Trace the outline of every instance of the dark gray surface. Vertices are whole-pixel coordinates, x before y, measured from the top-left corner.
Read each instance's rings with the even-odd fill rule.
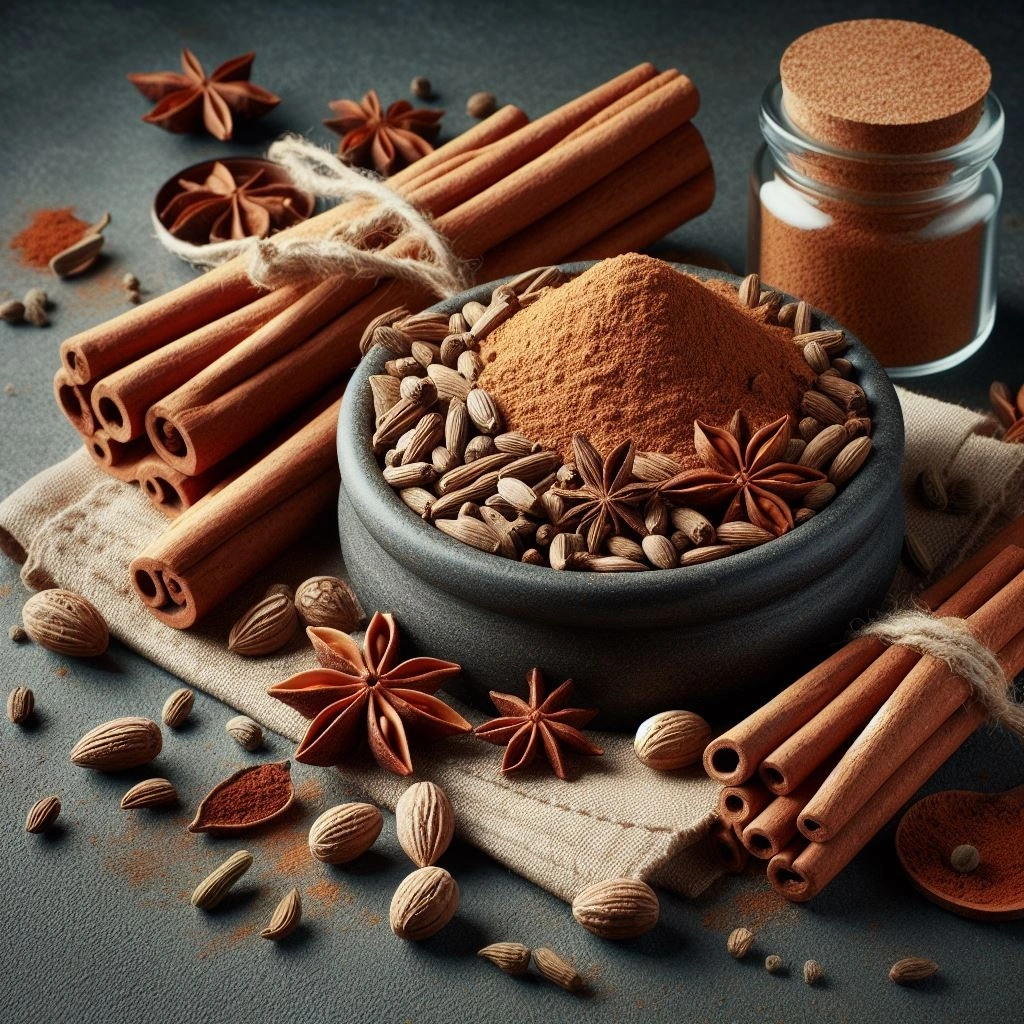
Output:
[[[485,711],[492,711],[488,691],[518,692],[530,663],[541,664],[550,678],[575,678],[579,703],[601,709],[593,727],[632,731],[653,714],[678,705],[706,715],[733,715],[738,700],[750,703],[793,677],[795,649],[811,660],[829,651],[851,622],[879,611],[897,569],[903,538],[901,469],[904,447],[903,415],[889,377],[863,344],[851,335],[847,356],[868,399],[874,424],[872,457],[838,499],[807,524],[772,543],[723,560],[666,573],[560,573],[491,556],[452,539],[413,515],[384,481],[372,450],[373,406],[367,379],[382,370],[390,352],[372,352],[354,373],[343,404],[337,437],[342,480],[338,520],[342,553],[353,584],[368,605],[393,610],[411,642],[425,652],[433,644],[462,666],[457,693]],[[489,302],[493,284],[486,283],[433,307],[449,315],[470,300]],[[740,283],[737,276],[681,264],[697,276]],[[565,264],[566,274],[579,274],[591,264]],[[480,644],[480,636],[501,636],[502,644]],[[826,330],[840,326],[827,318],[819,325]]]
[[[349,871],[305,869],[295,878],[276,869],[284,849],[280,838],[247,843],[258,859],[239,899],[211,919],[195,914],[183,898],[206,869],[241,844],[186,836],[171,818],[141,815],[133,829],[116,799],[137,777],[105,779],[67,766],[66,753],[85,728],[121,713],[156,713],[176,681],[119,646],[104,666],[67,663],[34,647],[16,647],[5,640],[25,596],[12,564],[0,560],[0,657],[5,687],[24,682],[37,691],[41,722],[25,733],[0,718],[0,916],[7,949],[0,981],[0,1020],[33,1021],[490,1020],[548,1020],[562,1014],[585,1020],[914,1021],[1013,1019],[1023,999],[1020,924],[985,925],[954,919],[916,896],[898,870],[888,831],[821,897],[807,908],[778,907],[758,876],[729,881],[696,904],[664,897],[663,922],[652,935],[624,946],[601,942],[576,927],[562,904],[471,851],[459,848],[444,859],[463,887],[463,904],[453,925],[421,947],[397,942],[383,923],[392,891],[406,868],[388,815],[380,855]],[[715,158],[720,192],[711,212],[676,235],[678,245],[714,251],[738,269],[744,252],[746,171],[755,148],[757,101],[787,42],[816,23],[879,12],[872,4],[586,4],[237,4],[17,3],[4,7],[4,73],[0,83],[0,239],[9,239],[37,208],[70,205],[86,218],[112,211],[106,266],[86,282],[60,284],[19,266],[5,247],[0,258],[0,295],[45,283],[58,304],[50,330],[0,328],[4,391],[0,393],[0,496],[74,448],[74,436],[54,411],[49,391],[61,338],[123,309],[117,279],[130,268],[153,294],[186,280],[190,272],[155,246],[148,218],[148,201],[165,178],[191,163],[220,154],[258,152],[278,131],[298,130],[326,143],[327,100],[377,87],[386,100],[400,97],[415,73],[433,78],[450,134],[468,125],[461,104],[482,87],[536,115],[644,58],[691,73],[705,98],[698,121]],[[904,3],[884,12],[917,18],[962,34],[990,57],[1010,128],[999,163],[1005,178],[1000,306],[996,332],[981,353],[961,368],[919,383],[922,390],[979,406],[992,377],[1022,380],[1024,151],[1017,122],[1022,98],[1020,6]],[[174,68],[180,45],[191,46],[208,68],[249,48],[257,50],[254,80],[284,96],[282,106],[243,139],[231,144],[166,134],[137,120],[150,106],[122,77],[128,72]],[[229,709],[200,697],[195,729],[169,738],[159,763],[193,803],[208,786],[247,760],[222,731]],[[594,997],[581,1001],[547,985],[509,979],[472,955],[478,946],[504,937],[562,949],[594,974]],[[1000,733],[975,736],[930,786],[1005,789],[1024,777],[1021,748]],[[314,918],[298,941],[278,949],[236,928],[262,925],[277,898],[292,884],[311,885],[321,874],[341,886],[333,906],[307,896]],[[777,951],[793,966],[787,976],[768,977],[757,961],[736,965],[723,952],[728,929],[759,922],[758,955]],[[940,961],[943,975],[918,991],[896,989],[884,976],[892,960],[914,952]],[[64,828],[55,839],[27,836],[20,827],[29,804],[48,791],[65,799]],[[330,772],[302,769],[298,780],[317,779],[325,792],[289,825],[293,842],[320,808],[341,797],[341,782]],[[829,983],[813,991],[799,980],[799,964],[811,955],[824,964]],[[276,739],[267,754],[287,757],[290,745]]]

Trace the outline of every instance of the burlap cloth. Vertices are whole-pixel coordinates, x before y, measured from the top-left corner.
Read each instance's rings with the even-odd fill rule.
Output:
[[[719,788],[699,771],[662,774],[645,769],[633,756],[631,736],[596,734],[606,756],[583,760],[578,776],[566,784],[544,772],[503,778],[498,774],[499,750],[466,737],[431,745],[414,745],[415,779],[433,779],[445,789],[455,805],[463,837],[515,871],[567,901],[590,881],[615,876],[637,876],[689,897],[700,893],[720,871],[705,839]],[[127,575],[130,559],[166,527],[166,520],[148,504],[137,488],[114,481],[97,470],[85,452],[81,450],[36,476],[0,504],[0,549],[23,565],[21,578],[33,589],[62,586],[86,595],[104,614],[115,636],[159,665],[296,742],[305,730],[305,719],[265,694],[266,687],[314,663],[309,647],[299,638],[280,655],[252,660],[229,654],[224,643],[232,621],[273,581],[299,582],[314,573],[344,573],[332,526],[326,522],[313,543],[271,567],[198,628],[182,633],[155,621],[135,598]],[[929,548],[940,574],[1008,520],[1024,512],[1024,446],[1005,444],[988,436],[992,423],[979,413],[899,390],[908,432],[904,483],[909,490],[923,465],[936,465],[951,477],[970,476],[980,488],[980,507],[972,517],[927,511],[910,498],[907,503],[909,524]],[[392,808],[408,783],[364,761],[341,770],[374,801]],[[901,570],[892,590],[897,598],[926,582]],[[478,712],[458,707],[475,724],[484,719]]]

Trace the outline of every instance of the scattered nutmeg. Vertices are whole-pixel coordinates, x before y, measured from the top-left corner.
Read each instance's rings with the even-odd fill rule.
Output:
[[[417,941],[428,938],[442,929],[456,913],[459,903],[459,887],[454,879],[445,869],[434,866],[428,866],[416,870],[406,877],[397,888],[390,906],[389,921],[392,930],[399,938]]]
[[[606,939],[634,938],[649,931],[657,924],[660,908],[657,895],[649,885],[637,879],[621,878],[596,882],[585,887],[573,900],[572,913],[575,920],[593,934]]]
[[[435,864],[448,847],[454,834],[455,816],[450,800],[441,788],[430,780],[412,784],[403,794],[395,807],[396,828],[398,840],[404,851],[419,868]]]
[[[823,969],[819,962],[813,959],[809,959],[804,963],[803,970],[803,978],[805,983],[812,986],[820,982],[824,975]]]
[[[338,805],[329,809],[319,816],[310,827],[308,840],[311,856],[322,862],[332,864],[346,863],[359,857],[373,845],[383,828],[383,817],[379,809],[371,804],[354,802]]]
[[[784,962],[780,956],[774,954],[770,954],[765,958],[764,965],[767,972],[773,974],[780,972],[784,966]]]
[[[259,749],[263,743],[263,732],[260,726],[248,716],[239,715],[229,719],[225,726],[225,731],[244,749],[249,752],[253,752]]]
[[[307,626],[325,626],[351,633],[363,623],[364,614],[357,597],[347,582],[332,576],[316,576],[302,582],[295,591],[294,603],[299,615]]]
[[[22,616],[24,628],[29,637],[38,644],[58,654],[77,657],[94,657],[105,653],[109,642],[109,631],[103,616],[86,598],[69,590],[56,588],[38,592],[30,597],[23,607]]]
[[[40,834],[51,828],[56,821],[61,811],[61,802],[57,796],[47,796],[37,801],[29,811],[26,819],[25,830],[31,834]]]
[[[142,781],[129,789],[122,798],[120,805],[121,810],[148,808],[152,809],[176,806],[178,802],[178,795],[174,786],[169,780],[161,778],[151,778]]]
[[[889,971],[889,979],[896,984],[910,984],[927,979],[936,973],[939,968],[936,962],[925,958],[912,956],[901,959],[892,965]]]
[[[472,117],[478,119],[482,119],[490,116],[495,111],[497,104],[495,96],[491,93],[482,91],[472,94],[467,102],[466,109],[467,114]]]
[[[267,927],[260,932],[262,938],[274,941],[282,940],[292,933],[301,921],[302,913],[301,896],[297,888],[293,888],[278,904]]]
[[[747,928],[741,927],[733,930],[730,934],[727,941],[727,949],[730,955],[736,959],[741,960],[745,958],[753,945],[754,937],[753,933]]]
[[[546,947],[541,947],[533,950],[533,960],[543,977],[567,991],[575,993],[584,989],[586,985],[585,979],[564,959],[552,950]]]
[[[151,761],[159,754],[162,747],[162,735],[158,726],[150,720],[139,717],[123,717],[98,725],[83,736],[75,745],[69,755],[71,762],[78,766],[100,771],[115,771],[141,766]]]
[[[430,80],[423,76],[415,76],[410,83],[410,91],[413,96],[419,99],[429,99],[432,95],[432,86]]]
[[[637,730],[634,742],[634,749],[639,760],[650,768],[661,771],[668,771],[690,766],[700,761],[704,750],[711,738],[711,729],[707,722],[695,713],[679,710],[661,712],[644,721]]]
[[[5,300],[0,305],[0,319],[12,325],[23,323],[25,319],[25,307],[23,303],[17,300]]]
[[[980,862],[979,851],[973,845],[961,844],[954,848],[950,856],[950,865],[956,871],[962,873],[970,873],[976,870]]]
[[[34,708],[34,695],[32,690],[23,686],[18,686],[11,690],[8,696],[7,705],[7,714],[10,721],[18,725],[24,724],[32,715]]]
[[[276,585],[268,590],[265,596],[239,618],[229,632],[228,649],[237,654],[252,657],[273,653],[285,645],[294,635],[298,627],[298,619],[291,590],[283,585]]]
[[[50,321],[47,311],[50,305],[49,297],[43,289],[34,288],[27,291],[23,299],[24,319],[35,326],[42,327],[49,325]]]
[[[190,716],[194,703],[194,692],[188,688],[180,688],[170,695],[165,702],[162,709],[162,720],[164,724],[171,728],[177,729],[182,727]]]

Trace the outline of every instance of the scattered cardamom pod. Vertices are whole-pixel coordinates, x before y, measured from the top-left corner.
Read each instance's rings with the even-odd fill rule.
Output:
[[[20,725],[27,721],[34,711],[34,695],[32,690],[23,686],[18,686],[11,690],[8,696],[7,705],[7,716],[12,723]]]
[[[55,822],[61,812],[61,802],[57,796],[47,796],[37,801],[29,811],[26,819],[25,828],[26,832],[33,834],[40,834],[50,828]]]
[[[142,781],[129,789],[121,799],[120,806],[122,810],[145,808],[160,808],[176,806],[179,801],[178,795],[173,783],[166,779],[160,778],[151,778]]]
[[[526,973],[530,962],[531,952],[527,946],[514,942],[497,942],[480,949],[477,955],[489,960],[506,974],[518,976]]]
[[[273,914],[267,927],[261,931],[261,937],[270,940],[282,940],[292,933],[301,921],[302,911],[301,897],[298,888],[292,888],[288,894],[279,902]]]
[[[161,716],[164,724],[173,729],[180,728],[190,716],[194,702],[194,692],[188,688],[181,688],[170,695],[164,703]]]
[[[950,856],[950,865],[956,871],[962,873],[970,873],[976,870],[980,862],[979,851],[973,845],[961,844],[954,848]]]
[[[730,955],[736,959],[741,960],[745,958],[749,952],[754,942],[754,934],[748,929],[744,927],[740,927],[733,930],[730,934],[727,941],[727,949]]]
[[[764,965],[767,972],[773,974],[780,972],[784,966],[784,962],[780,956],[774,954],[770,954],[765,958]]]
[[[50,303],[46,292],[38,288],[33,288],[26,293],[23,299],[24,319],[35,326],[42,327],[50,325],[50,319],[47,313]]]
[[[818,961],[811,959],[805,962],[803,968],[803,977],[806,984],[812,986],[818,983],[824,976],[824,972],[822,967]]]
[[[897,984],[911,984],[929,978],[938,971],[938,963],[925,958],[911,956],[901,959],[892,965],[889,971],[889,979]]]
[[[94,657],[105,653],[109,642],[109,631],[103,616],[86,598],[69,590],[54,588],[36,593],[27,600],[23,608],[22,617],[25,630],[32,640],[55,653],[78,657]]]
[[[575,993],[581,991],[586,985],[585,979],[566,960],[549,948],[540,947],[533,951],[534,962],[543,977],[567,991]]]
[[[270,588],[264,597],[241,616],[231,629],[228,640],[228,649],[234,653],[246,656],[259,656],[277,651],[293,637],[298,627],[298,616],[290,589],[282,585]]]
[[[159,754],[162,747],[162,734],[156,723],[141,717],[130,716],[117,719],[99,725],[84,735],[75,745],[69,755],[71,762],[79,766],[100,771],[115,771],[141,766],[151,761]]]
[[[929,508],[941,511],[946,509],[948,502],[946,487],[941,474],[935,467],[926,467],[918,476],[916,483],[917,492],[923,503]]]
[[[191,897],[191,904],[198,909],[211,910],[221,902],[233,886],[249,869],[254,861],[252,856],[247,850],[240,850],[235,853],[208,875],[196,888]]]
[[[244,715],[239,715],[229,719],[225,726],[225,731],[246,751],[253,752],[259,749],[263,743],[263,732],[261,727],[249,717]]]

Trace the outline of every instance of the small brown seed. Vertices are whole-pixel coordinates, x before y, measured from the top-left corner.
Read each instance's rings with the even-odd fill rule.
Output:
[[[671,511],[670,518],[675,529],[685,534],[693,544],[699,546],[713,543],[716,538],[716,531],[714,525],[704,516],[695,510],[687,508],[676,508]]]
[[[11,722],[19,725],[25,723],[33,713],[34,705],[34,695],[32,690],[23,686],[17,686],[9,692],[7,703],[7,715]]]
[[[552,950],[546,947],[540,947],[533,951],[534,962],[543,977],[569,992],[579,992],[585,987],[586,983],[584,978],[565,960]]]
[[[422,366],[414,359],[410,355],[385,361],[384,368],[386,374],[400,380],[410,376],[414,376],[418,377],[422,376],[423,370]]]
[[[32,834],[40,834],[52,827],[61,812],[61,802],[57,796],[47,796],[36,802],[29,811],[26,818],[25,831]]]
[[[29,639],[29,635],[21,624],[14,624],[9,629],[9,639],[15,643],[24,643]]]
[[[805,962],[803,968],[803,977],[806,984],[812,986],[818,983],[824,976],[824,972],[822,967],[818,961],[811,959]]]
[[[257,657],[278,651],[292,639],[298,627],[298,617],[293,601],[293,594],[290,588],[280,585],[269,589],[265,596],[245,612],[233,625],[228,638],[228,649],[233,653],[249,657]]]
[[[823,429],[822,425],[815,417],[805,416],[799,422],[798,427],[798,431],[801,437],[808,443]]]
[[[501,433],[504,429],[504,420],[493,397],[483,389],[476,387],[471,390],[465,398],[467,411],[471,421],[482,434],[491,436]]]
[[[607,556],[592,555],[581,553],[574,557],[576,561],[575,568],[585,568],[595,572],[630,572],[649,571],[648,565],[634,560],[611,555]]]
[[[791,438],[782,456],[782,461],[789,463],[798,463],[807,445],[806,441],[799,437]]]
[[[846,417],[845,411],[829,398],[820,392],[813,390],[807,390],[801,400],[801,409],[805,416],[811,416],[824,424],[837,424],[841,426],[845,423]]]
[[[813,324],[811,310],[810,306],[802,300],[798,302],[794,315],[792,327],[795,336],[811,332]]]
[[[471,383],[475,383],[480,375],[483,371],[484,367],[483,363],[479,355],[474,351],[464,351],[458,357],[456,367],[457,371]]]
[[[680,554],[680,565],[685,566],[701,564],[734,554],[738,550],[731,545],[721,544],[711,544],[695,547]]]
[[[934,570],[935,566],[933,557],[922,538],[916,534],[909,531],[904,536],[903,555],[913,569],[925,576],[930,575]]]
[[[260,934],[262,938],[275,941],[282,940],[292,933],[301,921],[302,911],[301,897],[298,888],[293,888],[278,904],[266,928],[262,930]]]
[[[657,895],[651,887],[639,879],[627,878],[613,878],[588,884],[572,901],[572,915],[580,925],[593,934],[606,939],[624,939],[637,937],[653,929],[659,919],[660,907]]]
[[[634,740],[634,748],[637,758],[648,767],[660,771],[677,770],[697,763],[711,738],[711,728],[701,716],[684,710],[672,710],[657,714],[647,719],[638,727]]]
[[[822,374],[829,368],[830,364],[829,356],[821,345],[816,341],[811,341],[803,347],[802,353],[805,360],[812,370],[817,374]]]
[[[462,543],[480,550],[493,554],[498,552],[501,545],[499,537],[489,525],[483,521],[467,517],[459,517],[455,519],[437,519],[434,525],[444,533]]]
[[[751,547],[760,545],[774,539],[774,535],[768,531],[751,523],[740,521],[721,524],[717,529],[717,538],[719,542],[731,545],[735,547]]]
[[[365,853],[377,839],[383,826],[383,817],[379,809],[372,804],[353,802],[332,807],[319,816],[310,827],[308,841],[311,855],[319,861],[330,864],[348,863]]]
[[[645,556],[643,547],[632,539],[619,535],[610,535],[605,542],[605,550],[611,555],[633,559],[635,561],[642,562]]]
[[[739,305],[754,308],[759,304],[761,292],[760,279],[758,274],[754,273],[744,278],[739,287],[738,296]]]
[[[764,965],[767,972],[773,974],[777,973],[782,970],[784,964],[781,957],[774,954],[770,954],[765,958]]]
[[[478,119],[482,119],[490,116],[496,110],[496,98],[492,93],[486,92],[477,92],[470,96],[466,106],[466,111],[469,116]]]
[[[650,534],[642,539],[641,545],[643,553],[652,566],[657,569],[668,569],[677,567],[677,553],[672,543],[666,536],[659,534]]]
[[[238,715],[230,719],[225,725],[225,731],[244,749],[249,752],[254,752],[263,745],[263,732],[261,727],[249,717],[244,715]]]
[[[794,332],[793,343],[801,348],[813,341],[821,345],[829,355],[833,356],[845,350],[849,346],[844,331],[836,329],[834,330],[822,330],[798,333]]]
[[[828,471],[828,479],[838,489],[846,485],[859,470],[869,456],[873,445],[870,437],[862,436],[849,441],[835,457]]]
[[[536,548],[530,548],[523,552],[520,561],[525,564],[536,565],[545,565],[545,560],[540,551]]]
[[[407,488],[399,491],[399,496],[403,503],[419,516],[428,517],[435,496],[428,490],[421,488]]]
[[[90,601],[75,592],[63,589],[47,589],[32,595],[26,602],[22,610],[23,625],[29,636],[38,644],[58,654],[80,657],[95,657],[105,652],[109,641],[109,632],[106,622],[101,614]]]
[[[776,319],[780,326],[791,327],[795,317],[797,306],[797,302],[787,302],[780,307],[777,314]]]
[[[938,971],[938,964],[931,960],[919,957],[908,957],[900,960],[892,965],[889,971],[889,979],[897,984],[905,984],[914,983],[929,978]]]
[[[470,460],[448,472],[438,480],[436,490],[442,496],[461,489],[482,477],[493,472],[499,480],[497,473],[515,459],[510,453],[493,452]]]
[[[0,320],[12,324],[19,324],[25,321],[25,305],[21,302],[17,300],[8,300],[0,303]]]
[[[581,536],[575,533],[559,533],[550,541],[549,559],[552,569],[563,570],[567,568],[569,559],[572,555],[583,551],[585,547],[585,541]],[[538,531],[538,541],[540,541],[540,531]]]
[[[350,633],[358,628],[364,617],[363,609],[350,585],[342,579],[331,576],[314,576],[302,582],[296,589],[294,601],[298,613],[307,626],[326,626]]]
[[[976,847],[968,844],[961,844],[954,848],[950,856],[950,866],[959,873],[971,873],[977,868],[980,862],[980,855]]]
[[[191,897],[191,904],[198,909],[207,910],[215,908],[224,898],[236,882],[246,873],[253,863],[253,859],[247,850],[239,850],[220,865],[197,886]]]
[[[437,471],[431,463],[423,461],[419,461],[392,466],[385,467],[382,474],[385,481],[392,487],[399,490],[414,487],[425,487],[433,483],[437,478]]]
[[[187,688],[181,688],[170,695],[164,703],[161,716],[164,724],[173,729],[180,728],[190,716],[194,702],[194,692]]]
[[[430,80],[423,76],[415,76],[410,83],[410,93],[415,97],[421,99],[429,99],[432,94],[432,86]]]
[[[27,291],[23,299],[25,320],[34,325],[40,327],[49,325],[50,321],[47,310],[50,305],[49,298],[44,290],[36,288]]]
[[[129,789],[122,798],[120,804],[121,809],[152,808],[170,807],[178,804],[178,795],[174,786],[169,780],[161,778],[150,778],[142,781]]]
[[[809,440],[797,464],[813,469],[821,470],[833,460],[846,445],[848,441],[846,433],[843,427],[837,424],[831,424],[818,432]]]
[[[376,344],[375,333],[380,327],[390,327],[397,321],[407,314],[405,307],[396,307],[376,316],[369,321],[363,331],[360,341],[360,353],[365,354]]]
[[[794,513],[794,525],[801,525],[806,522],[815,517],[817,511],[808,507],[804,507],[797,509]]]
[[[521,975],[526,973],[530,961],[531,953],[529,948],[519,943],[511,942],[498,942],[487,946],[479,950],[477,955],[489,960],[507,974],[512,975]]]
[[[928,507],[940,511],[945,510],[948,503],[946,488],[940,471],[933,466],[928,466],[917,476],[916,485],[917,492],[922,502]]]
[[[465,304],[462,308],[462,314],[470,328],[486,311],[486,307],[483,303],[473,300]]]
[[[432,365],[440,365],[440,347],[432,342],[417,339],[412,342],[410,348],[410,353],[415,360],[422,366],[428,369]]]
[[[127,291],[140,291],[140,284],[139,280],[135,274],[131,272],[126,272],[123,276],[121,282],[123,288]]]
[[[530,485],[512,476],[503,476],[499,474],[498,485],[498,493],[517,510],[530,515],[539,516],[543,514],[543,507],[539,497]]]
[[[837,492],[836,488],[830,481],[822,481],[812,486],[804,496],[803,501],[804,506],[812,510],[818,511],[828,505],[834,498]]]
[[[750,930],[744,927],[740,927],[733,930],[730,934],[727,941],[727,949],[730,955],[736,959],[741,960],[745,958],[749,952],[754,942],[754,935]]]
[[[397,888],[390,906],[389,921],[392,931],[400,938],[415,941],[425,939],[435,934],[447,925],[458,909],[460,894],[458,885],[448,871],[436,866],[426,866],[418,869],[406,877]]]

